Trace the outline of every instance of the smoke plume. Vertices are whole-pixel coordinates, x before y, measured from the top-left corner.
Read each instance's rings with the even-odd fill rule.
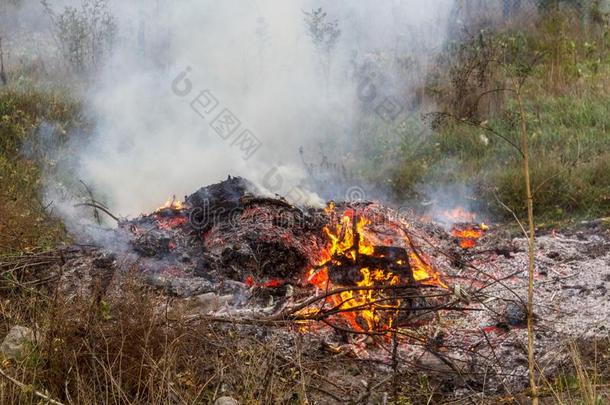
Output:
[[[108,2],[110,10],[117,22],[117,37],[110,58],[97,66],[85,94],[87,111],[95,123],[93,135],[72,145],[72,155],[65,171],[87,183],[117,214],[132,216],[155,208],[173,195],[180,198],[204,185],[224,179],[229,175],[244,176],[273,193],[281,194],[299,203],[314,203],[319,200],[299,151],[301,147],[315,159],[321,144],[328,156],[341,160],[359,146],[363,137],[361,121],[363,114],[379,115],[384,113],[386,99],[396,100],[402,111],[410,111],[413,88],[425,73],[425,66],[439,50],[445,38],[447,22],[453,0],[384,0],[376,2],[361,0],[339,0],[334,2],[265,0],[224,2],[195,0],[151,1],[139,0],[127,2],[117,0]],[[316,47],[305,23],[306,14],[319,7],[326,13],[323,22],[334,23],[340,32],[335,43],[325,48]],[[63,5],[80,1],[53,3],[58,11]],[[57,200],[58,196],[50,192],[48,197]]]

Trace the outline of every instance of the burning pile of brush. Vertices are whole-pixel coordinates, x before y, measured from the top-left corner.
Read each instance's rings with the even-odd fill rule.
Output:
[[[399,327],[422,324],[438,308],[445,308],[450,290],[435,261],[434,250],[421,223],[410,218],[403,218],[393,210],[375,203],[330,203],[323,209],[312,208],[304,209],[293,206],[281,198],[263,196],[253,184],[242,178],[230,178],[226,181],[202,188],[181,202],[172,199],[151,214],[121,223],[119,231],[128,239],[138,268],[155,284],[163,286],[172,295],[189,296],[211,292],[232,294],[236,298],[228,304],[234,308],[266,308],[265,315],[302,322],[320,321],[337,329],[359,333],[383,333]],[[454,228],[452,232],[463,249],[472,247],[485,231],[484,225],[465,224]]]
[[[104,248],[79,245],[55,252],[15,258],[0,265],[3,272],[20,271],[20,282],[31,286],[56,280],[60,291],[65,297],[92,296],[98,302],[113,294],[121,298],[122,274],[136,274],[138,281],[161,290],[157,297],[155,312],[163,315],[163,322],[191,321],[218,325],[242,334],[278,338],[287,354],[296,340],[306,339],[315,344],[307,345],[317,360],[318,350],[374,360],[385,373],[390,365],[395,374],[419,369],[443,374],[460,386],[487,386],[493,377],[497,387],[523,388],[527,383],[523,353],[516,349],[524,339],[526,319],[525,300],[528,284],[526,240],[487,226],[466,210],[456,209],[443,213],[441,225],[411,213],[405,214],[374,202],[330,202],[323,208],[299,208],[280,198],[262,194],[253,184],[239,177],[202,188],[180,202],[173,198],[154,212],[123,222],[107,236],[114,242]],[[562,361],[551,350],[565,332],[578,337],[585,324],[592,333],[607,335],[607,292],[610,288],[607,270],[608,240],[599,236],[566,237],[554,234],[541,237],[536,276],[541,305],[534,308],[540,327],[540,348],[548,348],[549,370],[557,370]],[[40,278],[40,264],[52,263],[51,273]],[[566,302],[579,311],[563,311]]]

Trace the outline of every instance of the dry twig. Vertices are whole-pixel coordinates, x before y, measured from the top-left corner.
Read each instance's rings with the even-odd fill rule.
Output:
[[[34,395],[50,404],[55,405],[64,405],[64,404],[51,398],[51,397],[37,390],[31,389],[31,386],[24,383],[12,377],[7,373],[4,370],[0,369],[0,375],[18,387],[24,392],[32,392]]]

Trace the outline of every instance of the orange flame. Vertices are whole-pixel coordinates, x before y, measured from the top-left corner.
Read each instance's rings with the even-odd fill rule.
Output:
[[[164,205],[156,209],[155,212],[158,212],[164,210],[164,209],[181,210],[185,208],[184,203],[180,201],[177,201],[175,196],[173,196],[173,197],[167,200],[164,204]]]
[[[476,246],[477,242],[485,233],[489,228],[486,224],[483,223],[479,225],[474,225],[456,226],[452,229],[451,234],[459,239],[459,243],[460,247],[464,249],[468,249],[472,248]]]
[[[361,280],[354,282],[359,289],[343,291],[328,297],[324,302],[356,331],[387,330],[391,328],[402,305],[400,298],[391,297],[383,287],[407,285],[411,280],[405,280],[387,269],[363,267],[359,269]],[[367,236],[367,226],[371,223],[363,216],[358,216],[351,210],[347,210],[334,226],[330,225],[324,228],[328,241],[328,247],[321,252],[317,266],[308,271],[306,282],[314,286],[323,293],[342,286],[334,286],[329,276],[329,266],[336,263],[340,257],[356,264],[358,256],[376,256],[375,248]],[[423,254],[411,251],[409,255],[409,262],[414,280],[422,284],[439,286],[446,288],[440,277]],[[329,205],[326,210],[329,214],[335,209],[334,205]],[[355,236],[353,222],[355,216],[357,219]],[[397,259],[396,264],[400,266],[406,264]],[[316,312],[308,309],[301,314]]]

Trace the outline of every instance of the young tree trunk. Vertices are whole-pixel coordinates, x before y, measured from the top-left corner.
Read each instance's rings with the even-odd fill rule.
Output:
[[[529,149],[525,114],[520,87],[516,92],[520,116],[520,130],[521,146],[523,154],[523,158],[527,205],[528,225],[528,252],[529,256],[528,273],[528,292],[527,311],[528,361],[530,386],[533,405],[538,405],[538,392],[535,373],[534,338],[533,317],[534,285],[535,257],[535,234],[533,210],[533,198],[531,188],[529,161]]]
[[[0,81],[1,81],[3,85],[7,85],[8,81],[7,76],[5,72],[3,56],[2,39],[0,36]]]

